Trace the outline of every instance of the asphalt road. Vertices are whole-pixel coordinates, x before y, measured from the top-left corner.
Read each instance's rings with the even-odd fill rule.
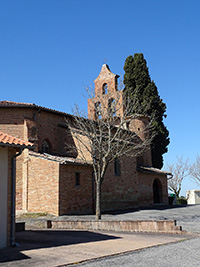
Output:
[[[200,237],[195,239],[189,240],[172,244],[169,244],[156,247],[143,249],[139,251],[136,251],[116,256],[102,258],[98,260],[87,262],[81,264],[77,264],[76,266],[98,267],[112,267],[110,266],[121,267],[123,266],[128,267],[144,267],[148,266],[159,267],[184,267],[188,266],[199,267],[200,265]]]

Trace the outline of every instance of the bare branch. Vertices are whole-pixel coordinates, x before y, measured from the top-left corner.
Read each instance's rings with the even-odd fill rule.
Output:
[[[198,184],[196,185],[200,185],[200,157],[198,154],[196,157],[196,161],[194,162],[190,168],[190,175],[193,180],[194,181]]]
[[[150,149],[150,145],[154,136],[151,135],[152,120],[150,118],[136,114],[131,115],[130,110],[132,104],[133,106],[133,100],[126,99],[126,103],[124,103],[123,96],[123,91],[117,91],[111,94],[107,93],[102,100],[102,95],[95,94],[95,97],[89,99],[89,108],[94,109],[94,117],[89,119],[87,118],[86,114],[80,111],[76,105],[73,111],[74,117],[66,122],[74,139],[74,146],[70,148],[78,152],[78,157],[87,163],[90,162],[93,167],[94,175],[98,190],[101,190],[101,186],[108,165],[117,158],[124,156],[131,157],[136,157],[141,154]],[[86,89],[89,96],[94,96],[94,94],[89,87]],[[140,123],[140,127],[136,126],[139,121]],[[97,194],[101,192],[97,190]],[[115,98],[112,97],[114,93]]]
[[[181,189],[183,180],[190,174],[189,160],[188,158],[184,160],[182,156],[181,157],[177,157],[177,162],[172,164],[168,164],[166,165],[167,171],[169,171],[173,175],[171,179],[168,180],[168,187],[170,191],[174,192],[177,198],[179,198],[179,196]]]

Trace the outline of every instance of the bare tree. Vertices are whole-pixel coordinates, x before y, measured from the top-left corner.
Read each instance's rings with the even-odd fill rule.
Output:
[[[86,114],[82,113],[76,105],[73,111],[74,117],[72,121],[68,121],[69,128],[74,140],[75,146],[72,148],[77,151],[78,155],[83,161],[92,164],[96,187],[96,218],[97,220],[101,219],[101,186],[103,182],[106,170],[109,164],[113,161],[123,156],[134,157],[140,155],[150,148],[150,144],[153,138],[150,134],[151,124],[151,120],[146,117],[146,122],[144,125],[143,129],[139,129],[139,134],[135,131],[129,130],[129,125],[140,118],[140,116],[136,114],[130,116],[129,107],[129,102],[126,98],[126,104],[122,100],[122,93],[120,93],[115,95],[115,100],[105,103],[100,97],[98,102],[96,97],[93,104],[95,108],[95,119],[88,119]],[[112,95],[107,95],[107,99],[112,99]]]
[[[191,165],[190,170],[190,175],[193,180],[199,185],[200,185],[200,157],[198,154],[196,157],[196,161]]]
[[[184,160],[182,156],[181,157],[177,157],[177,162],[173,164],[166,164],[166,168],[171,174],[172,172],[172,176],[168,181],[168,186],[169,190],[175,193],[176,197],[179,198],[180,193],[183,180],[183,179],[189,175],[190,171],[188,160],[189,159]]]

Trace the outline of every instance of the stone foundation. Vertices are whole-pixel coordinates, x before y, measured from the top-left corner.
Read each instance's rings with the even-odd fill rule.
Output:
[[[176,225],[176,221],[174,220],[159,220],[155,221],[155,220],[133,221],[106,221],[102,220],[98,221],[82,221],[79,220],[75,221],[48,221],[47,224],[47,228],[59,229],[63,229],[90,230],[110,231],[123,232],[146,232],[169,233],[182,233],[182,227]]]

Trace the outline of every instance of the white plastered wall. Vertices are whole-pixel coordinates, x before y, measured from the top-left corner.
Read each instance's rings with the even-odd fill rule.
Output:
[[[200,190],[191,190],[186,192],[187,202],[189,204],[200,204]]]
[[[7,219],[8,197],[8,148],[2,147],[0,147],[0,248],[3,248],[7,246]]]

